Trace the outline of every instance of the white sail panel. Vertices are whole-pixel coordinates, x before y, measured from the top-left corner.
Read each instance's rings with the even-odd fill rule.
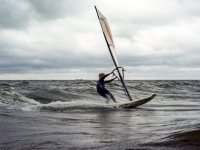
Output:
[[[114,59],[116,63],[116,64],[118,68],[119,66],[118,60],[116,56],[115,49],[116,48],[112,47],[110,49]]]
[[[115,47],[112,35],[111,30],[107,21],[104,15],[97,9],[96,9],[98,14],[98,18],[99,20],[103,31],[106,39],[109,45],[113,58],[115,61],[117,65],[118,67],[119,65],[116,55],[115,48]]]
[[[102,26],[103,32],[104,32],[109,44],[111,44],[109,45],[115,47],[114,44],[112,35],[111,30],[108,23],[106,19],[101,12],[97,9],[98,14],[101,26]]]

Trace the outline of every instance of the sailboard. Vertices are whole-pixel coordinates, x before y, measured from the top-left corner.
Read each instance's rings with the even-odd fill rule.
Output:
[[[116,55],[115,49],[115,45],[113,39],[112,33],[106,18],[97,8],[98,7],[94,6],[96,11],[99,22],[105,39],[106,43],[112,59],[115,66],[115,70],[117,71],[119,78],[118,78],[121,82],[125,92],[130,101],[132,101],[132,98],[125,83],[124,78],[124,73],[123,75],[120,71],[120,68],[124,69],[122,68],[124,67],[120,67]],[[152,99],[157,95],[155,94],[152,95],[152,96],[142,99],[136,101],[123,104],[117,104],[116,106],[120,108],[134,108],[138,106],[146,103]]]
[[[119,108],[132,109],[142,105],[152,100],[156,95],[157,94],[154,94],[148,97],[144,98],[131,102],[119,104],[114,104],[113,107],[115,108]]]

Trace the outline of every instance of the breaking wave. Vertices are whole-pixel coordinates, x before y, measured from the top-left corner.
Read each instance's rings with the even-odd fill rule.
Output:
[[[57,111],[59,112],[73,110],[77,111],[79,110],[83,110],[90,109],[88,110],[95,109],[100,109],[104,108],[107,109],[111,108],[110,105],[106,105],[105,103],[99,103],[88,99],[86,100],[80,100],[72,101],[72,99],[64,102],[62,101],[56,101],[50,102],[45,104],[35,100],[27,97],[14,91],[6,91],[0,90],[0,107],[3,107],[7,109],[11,109],[27,111]]]

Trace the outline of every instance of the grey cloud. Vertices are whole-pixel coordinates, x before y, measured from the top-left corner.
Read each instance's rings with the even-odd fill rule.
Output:
[[[24,26],[25,22],[26,22],[30,19],[28,14],[26,13],[30,13],[31,9],[28,4],[24,1],[20,0],[16,2],[17,1],[9,0],[1,0],[0,9],[0,27],[3,28],[18,28]]]
[[[19,47],[18,45],[18,49],[16,52],[15,49],[16,45],[10,45],[6,43],[0,45],[0,73],[16,73],[14,72],[23,73],[34,71],[40,71],[49,69],[53,69],[57,70],[62,69],[86,68],[102,67],[111,66],[113,65],[109,56],[104,57],[104,56],[93,55],[81,54],[72,53],[73,50],[68,49],[65,53],[59,53],[60,50],[56,50],[53,48],[46,53],[43,51],[39,52],[39,51],[34,55],[30,52],[35,50],[29,50],[28,47]],[[23,56],[21,51],[29,51],[29,53],[23,54]]]
[[[1,60],[0,65],[0,73],[8,73],[22,72],[20,73],[35,71],[40,71],[50,69],[58,70],[61,69],[67,69],[65,70],[80,68],[94,68],[112,66],[111,62],[107,61],[107,64],[105,60],[104,61],[104,62],[99,61],[99,57],[98,59],[94,57],[92,58],[97,60],[91,62],[91,58],[83,58],[81,59],[76,57],[70,58],[66,56],[64,57],[57,57],[44,59],[44,58],[34,58],[14,57],[15,58],[9,57],[8,56],[6,60]]]
[[[174,68],[172,67],[193,68],[198,67],[200,66],[200,62],[199,57],[198,55],[190,54],[190,52],[189,52],[185,54],[161,54],[153,56],[152,55],[142,56],[132,56],[124,55],[119,58],[120,63],[124,66],[146,66],[150,67],[155,66],[168,66]]]
[[[58,0],[60,1],[54,0],[29,0],[29,1],[31,5],[34,9],[37,14],[44,19],[53,19],[63,17],[67,15],[71,15],[69,16],[76,14],[76,15],[81,12],[85,12],[83,11],[85,3],[81,0],[71,1],[73,0]]]
[[[45,20],[62,18],[62,17],[75,15],[80,14],[84,12],[83,9],[86,7],[80,7],[85,5],[85,3],[81,0],[76,0],[76,2],[75,2],[71,0],[58,0],[60,1],[54,0],[16,0],[18,1],[10,0],[1,0],[0,11],[0,28],[13,28],[22,29],[27,26],[28,22],[32,20],[45,21]]]
[[[200,1],[194,0],[177,0],[172,1],[156,0],[143,0],[140,5],[140,2],[136,2],[136,6],[133,5],[128,7],[129,11],[128,12],[125,8],[121,9],[126,6],[126,4],[122,4],[120,10],[122,9],[122,11],[117,11],[118,7],[113,10],[109,13],[108,20],[109,20],[118,25],[114,28],[117,28],[116,32],[118,37],[119,36],[129,38],[136,34],[137,31],[147,28],[154,27],[152,28],[163,26],[171,25],[176,26],[177,21],[178,22],[190,22],[200,17]],[[149,4],[151,5],[145,9],[144,8]],[[126,1],[129,2],[130,4],[130,1]],[[132,35],[130,34],[133,33]]]

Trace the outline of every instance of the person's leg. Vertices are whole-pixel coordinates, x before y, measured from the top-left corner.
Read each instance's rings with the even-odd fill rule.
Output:
[[[111,92],[106,89],[105,88],[106,92],[105,93],[110,96],[110,97],[113,101],[113,102],[117,103],[116,99],[115,98]]]
[[[103,88],[100,92],[100,90],[97,92],[103,97],[106,99],[106,104],[108,104],[110,100],[110,98],[107,94],[106,96],[106,92]]]
[[[106,104],[109,104],[110,99],[109,96],[104,93],[104,94],[101,95],[106,99]]]

